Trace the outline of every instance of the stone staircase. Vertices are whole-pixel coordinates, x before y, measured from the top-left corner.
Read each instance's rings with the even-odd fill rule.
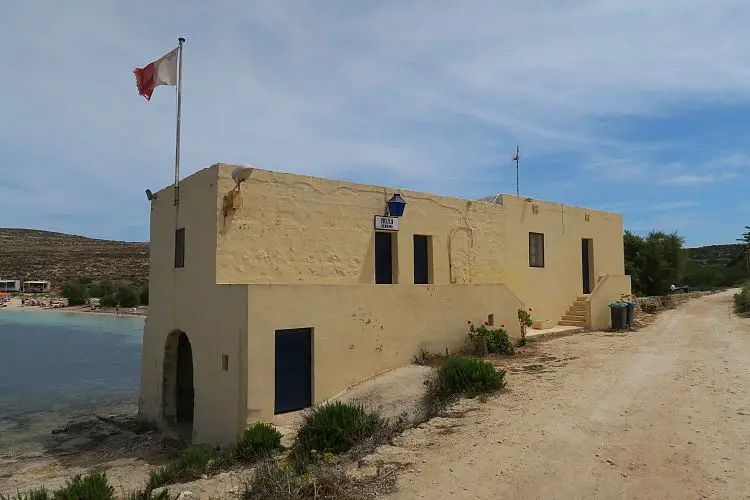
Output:
[[[567,312],[558,323],[560,326],[571,326],[585,328],[586,326],[585,318],[586,310],[586,300],[589,295],[581,295],[577,299]]]

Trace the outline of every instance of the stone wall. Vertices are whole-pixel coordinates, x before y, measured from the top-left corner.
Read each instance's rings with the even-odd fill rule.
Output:
[[[677,293],[664,296],[644,297],[640,297],[636,298],[636,310],[640,313],[647,313],[652,314],[665,309],[670,309],[694,299],[702,297],[716,292],[708,292],[704,291],[701,292]]]

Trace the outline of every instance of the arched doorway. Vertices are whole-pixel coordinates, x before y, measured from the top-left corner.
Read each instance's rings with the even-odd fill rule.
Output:
[[[175,331],[168,336],[165,347],[163,401],[163,415],[166,422],[175,426],[180,433],[187,439],[192,438],[192,428],[194,413],[194,384],[192,346],[186,333],[179,331]]]

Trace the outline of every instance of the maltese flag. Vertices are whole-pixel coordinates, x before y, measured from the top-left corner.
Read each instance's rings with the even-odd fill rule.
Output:
[[[149,101],[156,86],[165,85],[173,86],[177,85],[178,76],[178,60],[179,48],[175,48],[164,56],[142,68],[136,68],[134,72],[139,93]]]

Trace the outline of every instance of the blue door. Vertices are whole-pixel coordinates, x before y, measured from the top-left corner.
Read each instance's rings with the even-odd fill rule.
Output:
[[[312,403],[312,330],[308,328],[298,329],[276,330],[275,335],[275,414],[290,412],[310,407]]]

